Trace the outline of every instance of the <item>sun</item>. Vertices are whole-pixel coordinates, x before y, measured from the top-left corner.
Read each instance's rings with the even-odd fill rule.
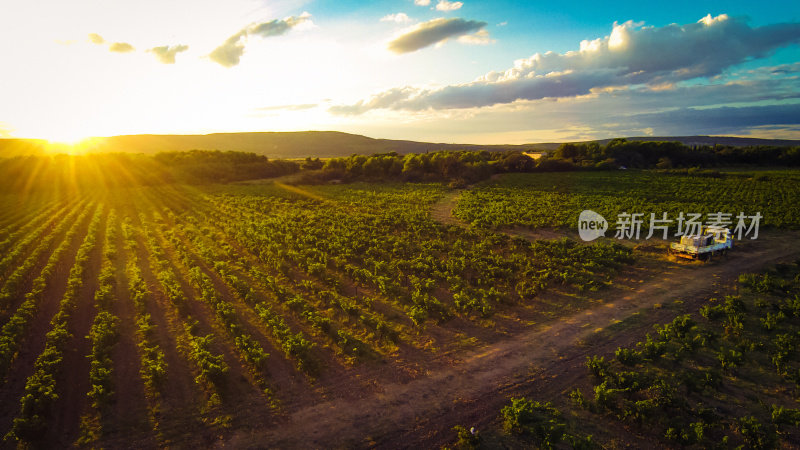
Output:
[[[58,133],[47,137],[48,146],[47,150],[51,153],[64,153],[73,155],[80,154],[85,152],[85,145],[91,138],[91,136],[75,133]]]
[[[51,133],[46,136],[47,141],[54,144],[73,145],[77,144],[91,136],[76,132],[66,132]]]

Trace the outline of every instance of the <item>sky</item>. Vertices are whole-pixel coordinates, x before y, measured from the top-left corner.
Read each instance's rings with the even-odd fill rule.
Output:
[[[115,0],[28,1],[2,0],[0,31],[0,137],[38,138],[71,143],[87,137],[127,134],[205,134],[217,132],[335,130],[382,138],[454,143],[499,144],[576,141],[625,136],[716,135],[800,139],[800,1],[671,1],[668,6],[638,1],[595,2],[399,0],[354,1],[152,0],[125,1]]]

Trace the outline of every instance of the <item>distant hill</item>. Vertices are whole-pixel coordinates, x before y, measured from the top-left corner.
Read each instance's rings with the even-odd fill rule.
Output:
[[[10,157],[22,155],[36,155],[43,154],[48,149],[50,144],[46,140],[32,139],[0,139],[0,157]]]
[[[165,151],[208,150],[230,150],[252,152],[273,158],[336,157],[363,154],[394,152],[402,154],[444,150],[484,150],[499,151],[510,150],[535,151],[552,150],[558,147],[559,143],[548,143],[513,145],[485,145],[432,143],[402,140],[376,139],[365,136],[332,131],[307,131],[303,132],[269,132],[219,133],[204,135],[128,135],[93,138],[81,145],[89,152],[155,153]],[[686,137],[635,137],[628,140],[659,141],[679,141],[689,145],[719,144],[739,146],[752,145],[800,145],[800,141],[723,137],[690,136]],[[34,139],[0,139],[0,156],[5,157],[33,154],[41,154],[47,151],[64,152],[70,149],[62,144],[50,144],[46,141]],[[610,140],[597,141],[605,144]]]
[[[689,146],[712,145],[724,145],[737,147],[752,146],[800,146],[800,140],[765,139],[755,138],[748,138],[721,136],[664,136],[662,137],[650,136],[644,137],[629,137],[624,139],[631,141],[663,141],[680,142]],[[547,151],[556,149],[562,143],[539,143],[535,144],[531,144],[535,149]],[[604,146],[613,139],[602,139],[604,140],[582,141],[583,142],[597,142]]]
[[[267,132],[219,133],[204,135],[128,135],[94,138],[80,145],[90,152],[108,152],[153,153],[165,151],[208,150],[227,150],[252,152],[274,158],[334,157],[347,156],[354,154],[367,154],[397,152],[401,154],[443,150],[470,150],[483,149],[500,151],[516,149],[526,151],[533,149],[534,145],[483,145],[435,143],[371,138],[365,136],[332,131],[308,131],[304,132]],[[40,154],[46,151],[67,151],[66,147],[60,143],[52,147],[47,141],[30,139],[0,139],[0,156],[8,157],[29,154]]]

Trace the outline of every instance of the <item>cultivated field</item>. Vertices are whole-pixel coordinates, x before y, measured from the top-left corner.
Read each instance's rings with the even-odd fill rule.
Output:
[[[707,280],[726,281],[775,261],[798,256],[800,241],[791,229],[799,224],[794,173],[769,173],[769,180],[740,177],[591,173],[509,175],[463,192],[458,207],[446,186],[435,183],[292,186],[284,184],[188,186],[179,184],[3,195],[0,211],[0,425],[6,444],[129,446],[208,445],[222,440],[233,445],[394,446],[397,438],[427,446],[451,441],[453,424],[490,423],[511,393],[526,391],[525,384],[539,371],[571,367],[591,350],[575,345],[609,324],[681,295],[694,304],[712,288]],[[607,239],[587,246],[570,239],[522,239],[492,230],[515,225],[575,226],[578,211],[596,205],[597,211],[609,215],[627,206],[671,211],[686,207],[702,213],[724,207],[747,211],[763,203],[764,239],[745,243],[729,260],[702,267],[667,261],[661,248],[636,248]],[[437,220],[453,206],[457,219]],[[636,186],[652,189],[638,197]],[[642,339],[638,334],[625,334],[621,339]],[[671,318],[656,314],[649,321]]]
[[[655,213],[657,219],[667,212],[669,219],[676,219],[681,212],[706,214],[718,212],[731,213],[734,227],[737,213],[744,212],[749,216],[759,212],[763,217],[761,225],[797,229],[800,225],[800,172],[786,170],[782,171],[760,171],[724,172],[698,171],[694,174],[647,171],[613,171],[525,174],[508,174],[498,182],[490,181],[465,193],[454,213],[457,217],[469,223],[482,227],[508,227],[516,225],[535,227],[566,227],[576,230],[578,213],[589,208],[603,215],[612,227],[619,213],[644,213],[645,224],[649,223],[649,213]]]

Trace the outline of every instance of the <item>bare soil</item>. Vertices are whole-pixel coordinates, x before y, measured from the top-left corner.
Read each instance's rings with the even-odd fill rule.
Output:
[[[446,225],[457,225],[462,226],[465,224],[453,215],[453,210],[457,205],[461,195],[464,190],[463,189],[447,191],[432,207],[431,212],[431,217],[435,220]]]

